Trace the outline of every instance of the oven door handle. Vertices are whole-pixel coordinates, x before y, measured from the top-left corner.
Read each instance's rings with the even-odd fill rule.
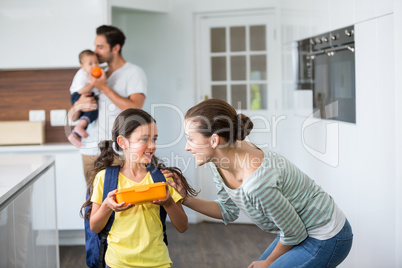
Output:
[[[354,45],[350,44],[348,45],[346,45],[332,48],[319,51],[313,52],[306,55],[313,59],[318,55],[325,54],[327,54],[328,56],[332,56],[336,53],[335,52],[343,50],[350,50],[351,52],[355,52],[355,48]]]

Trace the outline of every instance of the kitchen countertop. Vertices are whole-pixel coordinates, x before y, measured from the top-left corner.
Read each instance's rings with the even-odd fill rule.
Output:
[[[26,185],[39,174],[46,169],[50,165],[54,164],[55,160],[53,156],[43,155],[24,155],[12,156],[6,155],[8,156],[0,156],[0,206],[13,195]]]
[[[50,143],[52,144],[34,145],[16,145],[0,146],[0,153],[5,153],[9,154],[10,153],[31,152],[41,152],[62,151],[79,151],[79,148],[76,147],[70,143]]]

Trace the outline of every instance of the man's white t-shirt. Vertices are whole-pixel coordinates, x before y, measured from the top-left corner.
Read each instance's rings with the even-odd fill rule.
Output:
[[[98,108],[99,112],[98,119],[91,123],[86,130],[90,136],[82,139],[83,146],[80,149],[80,153],[84,155],[99,155],[99,150],[98,145],[101,140],[111,140],[111,131],[116,117],[121,111],[106,95],[100,92],[98,102]],[[110,88],[122,97],[128,98],[131,94],[140,93],[146,95],[147,87],[147,80],[144,71],[138,66],[128,62],[126,62],[124,66],[113,72],[106,82]]]
[[[70,93],[72,94],[79,91],[81,89],[86,85],[88,84],[88,78],[89,74],[86,72],[81,68],[80,68],[75,75],[72,82],[70,89]],[[95,95],[99,95],[99,90],[95,88],[90,92],[94,92]]]

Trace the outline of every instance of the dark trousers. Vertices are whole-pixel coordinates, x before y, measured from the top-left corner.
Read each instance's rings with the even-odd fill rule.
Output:
[[[98,115],[98,109],[95,110],[87,112],[81,112],[81,113],[79,117],[81,120],[83,116],[87,117],[89,119],[89,123],[88,124],[92,122],[97,119]],[[77,93],[79,92],[73,92],[75,93],[71,94],[71,103],[73,104],[80,98],[81,94]],[[93,92],[92,95],[94,95]]]

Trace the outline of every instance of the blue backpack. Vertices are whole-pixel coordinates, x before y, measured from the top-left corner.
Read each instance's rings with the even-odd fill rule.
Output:
[[[104,260],[107,247],[107,237],[112,225],[114,220],[115,212],[112,213],[106,225],[102,231],[98,234],[91,231],[90,227],[89,220],[85,220],[85,236],[86,258],[86,263],[88,267],[93,268],[105,268],[105,260]],[[120,166],[111,166],[106,169],[105,177],[104,181],[103,200],[107,197],[107,195],[110,191],[115,190],[117,186],[119,170]],[[164,176],[159,169],[153,166],[148,165],[147,168],[151,175],[154,182],[167,182]],[[166,224],[165,223],[167,214],[163,206],[160,206],[160,217],[163,227],[164,241],[167,246]]]

